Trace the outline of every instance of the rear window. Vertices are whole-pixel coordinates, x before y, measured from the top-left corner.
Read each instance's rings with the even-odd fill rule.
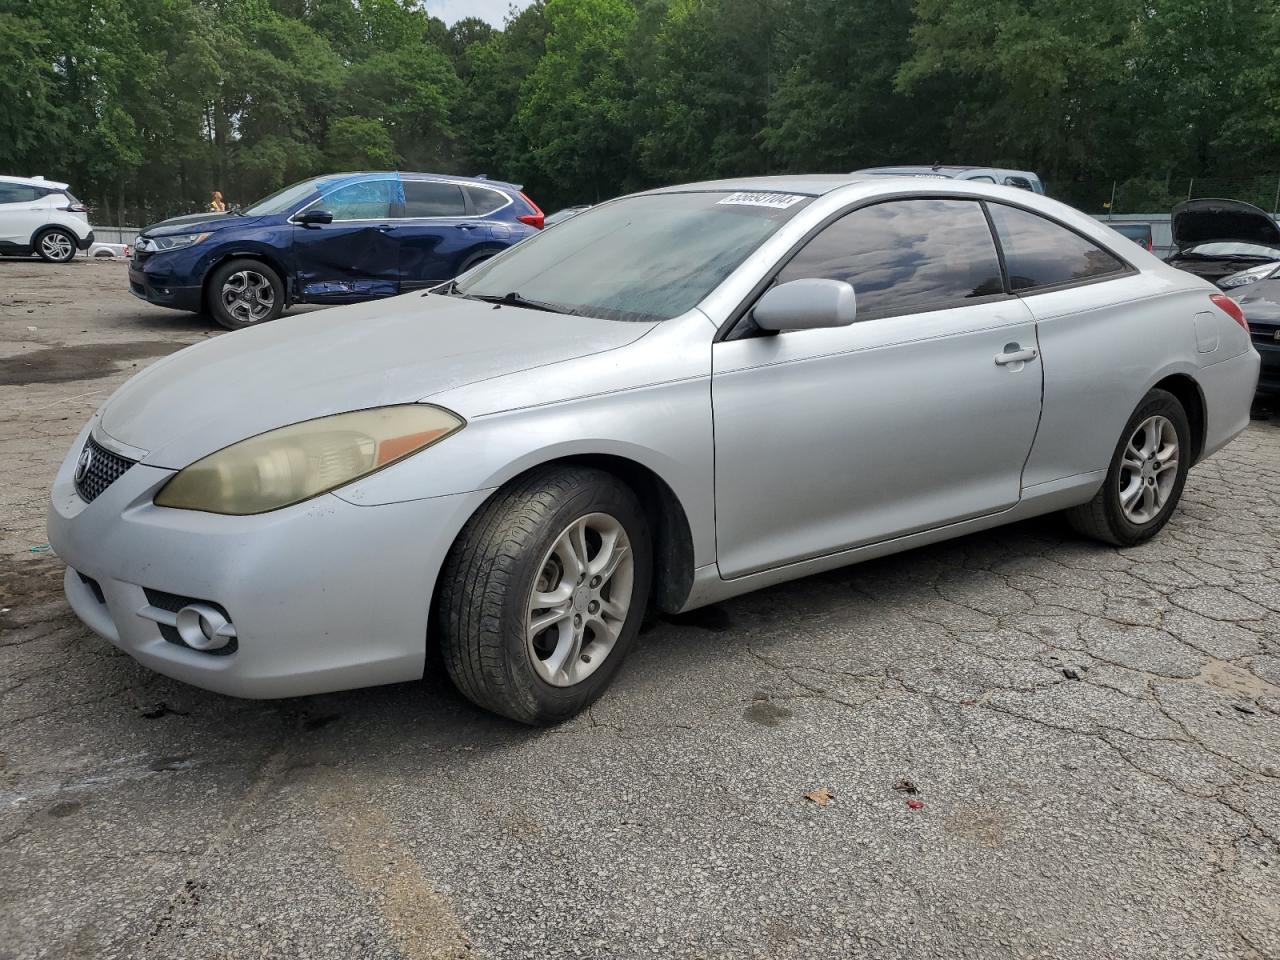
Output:
[[[1054,222],[1022,209],[996,203],[987,203],[1003,249],[1011,290],[1022,291],[1119,275],[1127,270],[1127,265],[1113,255],[1084,237]]]
[[[467,274],[453,290],[462,295],[498,298],[514,294],[560,312],[627,321],[657,322],[686,313],[710,293],[768,237],[811,201],[808,197],[793,194],[733,192],[687,192],[635,196],[594,207],[533,236]]]
[[[466,216],[466,206],[461,187],[457,184],[437,181],[403,180],[405,208],[405,216],[409,218],[457,217]]]

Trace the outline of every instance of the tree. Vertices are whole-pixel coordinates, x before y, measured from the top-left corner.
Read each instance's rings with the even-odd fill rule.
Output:
[[[546,50],[521,86],[517,120],[532,153],[535,166],[553,195],[562,199],[582,199],[595,202],[613,195],[632,167],[633,130],[630,125],[633,84],[625,52],[637,19],[635,8],[622,0],[548,0],[545,11],[547,25]]]

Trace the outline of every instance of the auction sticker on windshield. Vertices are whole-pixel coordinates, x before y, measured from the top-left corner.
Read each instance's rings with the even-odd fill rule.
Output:
[[[796,195],[777,193],[735,192],[718,201],[719,204],[763,206],[779,209],[785,209],[805,199],[803,195]]]

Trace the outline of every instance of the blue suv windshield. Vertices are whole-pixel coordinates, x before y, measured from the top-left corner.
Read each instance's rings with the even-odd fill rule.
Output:
[[[247,216],[258,216],[285,213],[302,200],[319,190],[323,179],[309,179],[287,187],[242,209],[242,213]]]

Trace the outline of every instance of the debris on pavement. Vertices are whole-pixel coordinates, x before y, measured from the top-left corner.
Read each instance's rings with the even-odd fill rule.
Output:
[[[822,807],[828,806],[835,797],[834,791],[827,787],[822,787],[804,794],[804,798]]]

